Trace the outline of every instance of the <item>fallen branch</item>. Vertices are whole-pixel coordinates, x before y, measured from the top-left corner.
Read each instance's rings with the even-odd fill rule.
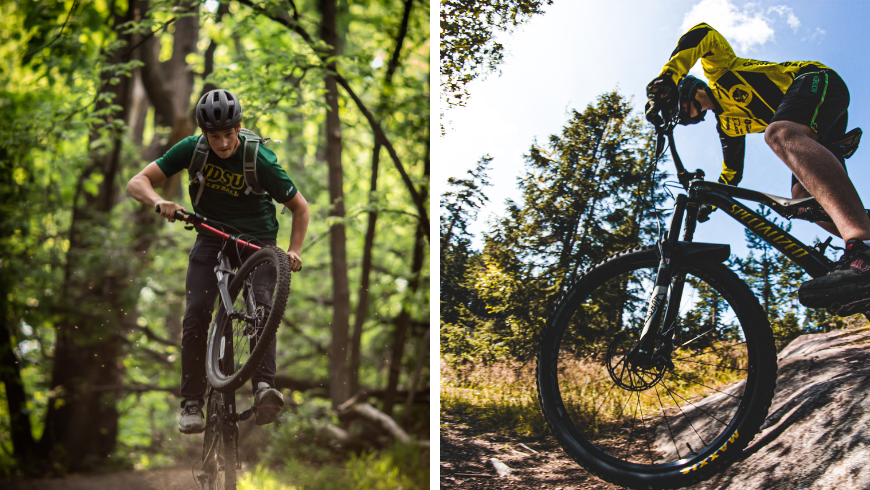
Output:
[[[354,437],[347,431],[331,423],[313,418],[309,420],[315,429],[316,437],[326,441],[329,446],[339,445],[346,447],[360,444],[362,442]]]
[[[506,477],[510,475],[513,469],[509,467],[497,458],[490,458],[489,462],[494,468],[499,477]]]
[[[406,444],[411,442],[410,436],[397,424],[393,418],[389,416],[365,402],[358,402],[352,404],[342,411],[343,418],[348,419],[361,418],[388,434],[395,440]]]

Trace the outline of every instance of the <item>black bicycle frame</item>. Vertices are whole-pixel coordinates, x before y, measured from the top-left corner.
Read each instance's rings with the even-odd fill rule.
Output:
[[[821,251],[806,245],[776,225],[736,200],[737,198],[764,204],[783,216],[790,217],[803,207],[818,206],[814,198],[798,199],[787,199],[751,190],[702,180],[704,173],[700,169],[693,173],[686,171],[676,150],[673,137],[673,125],[659,132],[656,153],[660,152],[667,136],[679,179],[689,193],[677,195],[669,232],[658,241],[660,261],[640,340],[633,354],[635,363],[650,364],[656,358],[667,359],[672,350],[676,322],[685,281],[685,274],[674,274],[673,259],[678,258],[692,241],[697,223],[698,213],[702,205],[711,205],[719,208],[797,264],[813,278],[825,275],[832,269],[832,263]],[[658,353],[652,351],[659,336],[659,324],[665,327],[665,342]],[[682,241],[678,242],[678,238],[685,216],[685,230]],[[715,254],[716,244],[707,244],[710,254]],[[718,259],[727,259],[719,254]],[[668,297],[668,287],[672,291]]]
[[[690,203],[715,205],[797,264],[813,278],[823,276],[831,270],[832,262],[819,251],[805,244],[735,199],[737,197],[767,205],[776,211],[775,203],[770,203],[771,195],[759,192],[716,183],[701,181],[694,181],[689,185]],[[798,203],[810,201],[815,202],[813,198],[794,200]]]

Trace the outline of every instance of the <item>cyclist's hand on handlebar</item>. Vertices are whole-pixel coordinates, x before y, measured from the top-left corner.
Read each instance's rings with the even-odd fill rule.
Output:
[[[646,119],[656,127],[660,127],[664,125],[664,121],[660,114],[658,109],[648,100],[645,106],[645,115]]]
[[[298,272],[302,267],[302,261],[298,253],[292,251],[288,251],[287,254],[291,261],[290,267],[292,272]]]
[[[647,85],[646,90],[648,100],[653,108],[669,110],[676,106],[678,97],[677,92],[677,87],[672,78],[667,74],[658,77],[654,79]]]
[[[159,200],[155,205],[155,209],[161,216],[165,218],[171,223],[175,222],[175,212],[180,211],[187,212],[185,208],[173,202],[164,200]]]

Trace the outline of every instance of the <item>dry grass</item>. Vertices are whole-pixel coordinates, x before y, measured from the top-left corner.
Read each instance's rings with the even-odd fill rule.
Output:
[[[489,365],[465,366],[458,369],[443,367],[441,371],[441,390],[440,394],[442,409],[472,419],[474,423],[501,432],[531,435],[540,435],[546,432],[547,428],[538,403],[534,363],[523,364],[515,362],[504,361]]]
[[[625,423],[639,411],[649,414],[672,414],[745,378],[746,370],[745,345],[718,344],[703,351],[678,350],[674,352],[675,370],[666,374],[663,382],[640,393],[624,390],[616,386],[603,365],[603,359],[591,357],[580,359],[565,357],[559,363],[559,383],[564,404],[574,423],[583,427],[592,434],[603,434]],[[485,365],[469,365],[454,369],[446,365],[441,372],[441,409],[466,417],[476,425],[500,432],[533,435],[543,435],[547,430],[538,399],[534,363],[502,362]]]

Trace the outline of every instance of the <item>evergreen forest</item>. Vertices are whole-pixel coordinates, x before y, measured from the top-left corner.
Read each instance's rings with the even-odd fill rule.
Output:
[[[488,176],[499,164],[485,154],[467,175],[448,179],[448,190],[440,196],[440,330],[442,359],[454,369],[504,362],[526,364],[535,358],[538,336],[559,297],[586,269],[616,252],[654,242],[669,222],[673,194],[683,189],[663,169],[669,167],[666,155],[658,162],[653,161],[655,142],[653,129],[631,109],[628,99],[615,91],[603,94],[581,111],[573,110],[561,131],[542,144],[532,143],[524,157],[525,169],[516,182],[522,194],[522,202],[506,201],[503,216],[487,220],[482,237],[473,237],[469,231],[487,197]],[[844,321],[822,310],[807,310],[797,302],[796,285],[807,279],[802,270],[747,229],[745,239],[749,253],[743,257],[732,255],[726,264],[750,285],[770,320],[778,349],[801,334],[843,328]],[[711,321],[718,325],[717,312],[723,299],[701,294],[693,309],[680,319],[689,331]],[[580,332],[572,341],[578,347],[596,340],[591,332]],[[792,227],[784,219],[772,217],[770,210],[759,207],[758,212],[787,230]]]
[[[80,473],[125,471],[131,474],[177,468],[186,488],[195,488],[191,470],[200,456],[202,436],[181,436],[177,429],[186,269],[195,233],[164,219],[126,195],[125,183],[182,139],[199,133],[194,114],[194,103],[209,90],[222,87],[237,94],[244,109],[242,126],[274,140],[267,145],[310,204],[310,224],[302,252],[303,270],[293,274],[288,304],[278,331],[277,387],[287,402],[277,424],[260,427],[240,422],[241,488],[428,488],[429,373],[429,117],[430,3],[417,0],[4,0],[0,2],[0,372],[0,478],[7,482]],[[186,172],[171,176],[157,192],[191,211]],[[289,244],[290,213],[279,216],[278,247]],[[369,406],[382,423],[353,416],[347,406]],[[247,384],[235,395],[241,409],[251,404]]]

